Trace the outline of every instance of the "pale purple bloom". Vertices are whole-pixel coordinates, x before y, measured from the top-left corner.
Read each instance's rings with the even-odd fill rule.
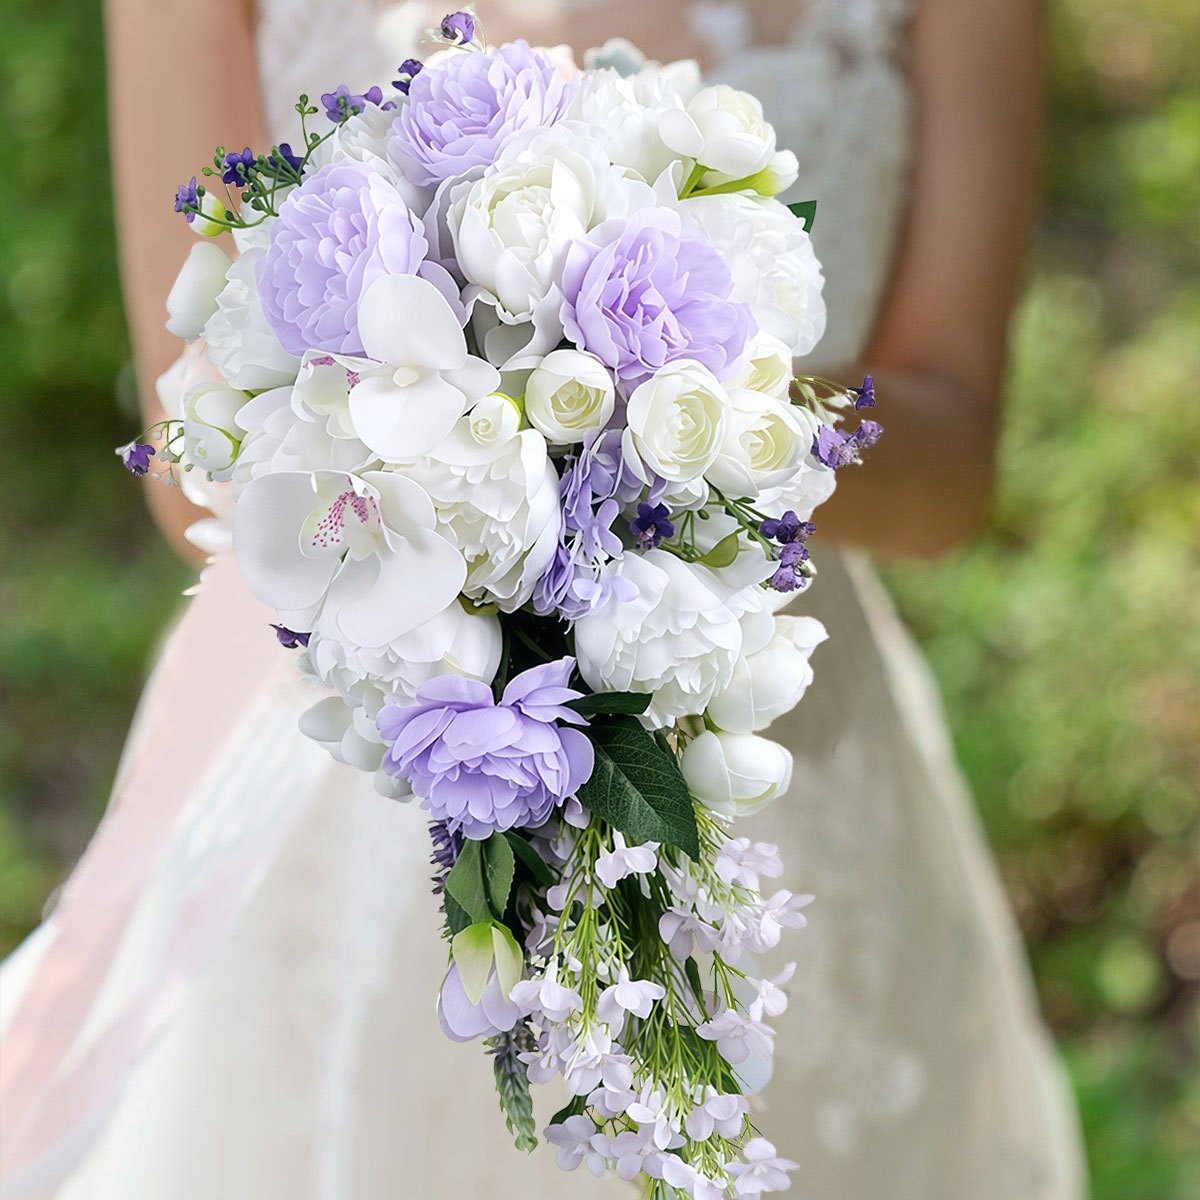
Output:
[[[564,1171],[573,1171],[586,1160],[593,1174],[602,1175],[606,1164],[607,1139],[601,1135],[593,1121],[582,1113],[569,1116],[564,1122],[547,1127],[544,1133],[547,1140],[559,1147],[556,1159],[559,1168]],[[600,1170],[596,1171],[593,1164],[598,1158]],[[598,1137],[601,1143],[600,1148],[595,1145]]]
[[[686,1128],[689,1138],[694,1141],[704,1141],[715,1132],[720,1136],[729,1139],[734,1139],[741,1133],[745,1115],[749,1110],[749,1104],[745,1096],[737,1094],[720,1094],[709,1085],[705,1090],[703,1102],[695,1105],[686,1117]]]
[[[660,1150],[666,1150],[682,1144],[683,1139],[679,1135],[677,1124],[665,1101],[661,1092],[647,1085],[639,1096],[626,1110],[627,1116],[638,1124],[644,1130],[650,1130],[653,1143]]]
[[[177,213],[183,213],[188,223],[192,223],[200,208],[200,199],[197,184],[197,180],[194,175],[188,183],[178,186],[173,210]]]
[[[282,647],[286,649],[294,649],[308,646],[311,636],[311,632],[300,632],[294,631],[281,624],[271,624],[271,628],[275,631],[277,639]]]
[[[394,701],[385,705],[377,719],[378,730],[389,747],[382,766],[390,775],[406,779],[435,820],[445,821],[449,829],[475,840],[486,839],[493,832],[540,825],[590,777],[594,764],[593,744],[577,729],[562,726],[587,724],[586,719],[564,705],[582,694],[567,686],[575,660],[567,658],[527,670],[509,681],[498,704],[485,683],[455,675],[439,675],[421,686],[411,707]]]
[[[645,874],[656,870],[658,843],[650,842],[628,847],[622,832],[613,831],[614,849],[597,857],[595,870],[596,875],[606,888],[612,889],[621,880],[632,874]]]
[[[245,187],[248,181],[248,172],[256,164],[256,156],[248,146],[241,152],[230,152],[225,154],[222,164],[223,171],[222,180],[225,184],[240,188]]]
[[[655,374],[665,364],[686,359],[701,363],[719,379],[728,378],[738,366],[756,325],[748,305],[731,300],[733,280],[727,263],[713,245],[684,233],[682,220],[673,209],[653,208],[603,223],[571,246],[564,266],[562,320],[569,339],[601,360],[631,389]]]
[[[799,929],[804,928],[807,922],[801,910],[813,900],[813,895],[798,895],[781,888],[769,898],[762,900],[756,908],[753,915],[754,922],[745,943],[753,953],[762,954],[778,945],[784,927]]]
[[[125,469],[136,476],[144,476],[149,472],[150,459],[156,455],[156,449],[147,443],[141,442],[133,442],[117,450],[119,456]]]
[[[653,1146],[652,1138],[648,1136],[647,1131],[639,1130],[624,1130],[611,1140],[610,1155],[615,1161],[615,1172],[619,1178],[626,1182],[632,1182],[643,1171],[648,1155],[654,1155],[658,1153]]]
[[[714,868],[719,877],[729,883],[736,883],[757,890],[760,884],[760,876],[777,877],[782,874],[783,864],[777,846],[769,843],[751,843],[748,838],[738,837],[727,841],[723,846],[714,864]]]
[[[717,931],[689,909],[674,906],[660,916],[658,929],[660,937],[677,960],[682,961],[698,952],[709,953],[721,942]]]
[[[690,1164],[675,1156],[664,1156],[662,1163],[662,1178],[674,1188],[687,1194],[693,1200],[724,1200],[727,1194],[727,1185],[725,1181],[712,1178],[703,1174]]]
[[[782,987],[793,977],[797,964],[793,962],[786,965],[774,978],[760,979],[755,982],[755,996],[748,1007],[748,1013],[752,1019],[762,1020],[766,1017],[778,1017],[787,1009],[788,997]]]
[[[617,980],[601,992],[597,1008],[597,1014],[600,1020],[605,1022],[616,1035],[622,1026],[628,1012],[644,1020],[649,1015],[654,1003],[665,996],[665,987],[650,980],[631,980],[627,968],[622,966]]]
[[[411,212],[395,188],[378,172],[363,163],[344,161],[324,165],[288,195],[273,226],[269,247],[255,269],[264,314],[285,350],[297,357],[312,349],[358,356],[364,351],[357,327],[359,302],[372,283],[385,276],[417,274],[425,259],[427,243],[420,220]]]
[[[823,465],[835,470],[845,466],[861,462],[861,453],[878,442],[883,432],[882,426],[875,421],[864,420],[858,429],[848,434],[824,424],[813,442],[812,453]]]
[[[774,1031],[760,1021],[742,1015],[732,1009],[726,1009],[717,1016],[697,1027],[696,1032],[699,1037],[715,1042],[722,1057],[730,1064],[736,1066],[750,1059],[769,1059],[773,1054]]]
[[[322,94],[321,99],[328,119],[335,123],[342,123],[354,115],[364,112],[368,105],[381,105],[383,98],[381,89],[377,86],[371,88],[361,95],[352,94],[346,85],[342,83],[333,92]]]
[[[443,38],[457,45],[465,45],[473,41],[476,31],[476,21],[470,12],[458,11],[445,16],[440,25],[440,32]]]
[[[550,126],[559,120],[574,94],[574,85],[566,82],[555,63],[544,52],[532,50],[526,41],[517,41],[490,54],[474,53],[455,54],[419,72],[410,82],[408,103],[404,105],[392,128],[388,147],[408,178],[420,186],[433,186],[494,162],[507,138],[520,130]]]
[[[557,963],[552,961],[545,974],[537,979],[523,980],[514,985],[510,997],[523,1015],[537,1014],[550,1022],[559,1023],[565,1020],[569,1014],[582,1009],[582,1000],[578,991],[560,984],[557,979]]]
[[[729,1174],[735,1178],[735,1192],[737,1196],[753,1196],[768,1192],[788,1190],[791,1182],[786,1173],[797,1169],[798,1163],[778,1157],[773,1144],[760,1136],[749,1140],[742,1149],[743,1162],[735,1162],[728,1165]]]
[[[438,999],[438,1015],[442,1030],[448,1038],[457,1042],[466,1042],[482,1037],[490,1037],[512,1030],[520,1018],[518,1007],[504,996],[494,968],[490,973],[479,1004],[473,1004],[467,996],[460,978],[457,965],[452,964],[444,980]]]

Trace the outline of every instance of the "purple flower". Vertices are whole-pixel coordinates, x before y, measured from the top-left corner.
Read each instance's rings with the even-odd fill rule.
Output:
[[[562,319],[568,338],[612,368],[629,389],[639,385],[666,364],[683,359],[696,360],[723,380],[735,370],[756,327],[749,306],[731,299],[732,277],[724,258],[707,242],[685,235],[681,218],[673,209],[654,208],[603,223],[571,246],[564,266]]]
[[[392,184],[366,164],[346,161],[327,164],[289,193],[273,226],[268,249],[255,267],[264,315],[284,348],[296,357],[311,349],[354,355],[364,353],[357,329],[357,312],[360,299],[375,280],[390,275],[417,274],[428,248],[421,224]]]
[[[192,223],[200,207],[200,199],[197,186],[197,180],[194,175],[189,182],[178,187],[173,210],[177,213],[184,213],[188,224]]]
[[[498,704],[487,685],[458,675],[441,675],[420,686],[412,707],[389,701],[377,717],[377,728],[389,747],[382,766],[390,775],[407,780],[435,821],[443,821],[450,832],[483,841],[494,832],[540,825],[589,778],[595,764],[591,742],[578,729],[561,727],[586,724],[586,720],[564,705],[582,694],[567,686],[575,660],[566,658],[527,670],[509,681]]]
[[[430,823],[429,830],[432,844],[431,861],[438,872],[438,882],[441,882],[457,860],[463,846],[463,839],[461,835],[450,830],[445,822],[436,821]]]
[[[136,476],[145,476],[148,472],[151,458],[156,455],[156,451],[151,445],[141,442],[135,442],[118,449],[117,453],[120,457],[123,465],[128,471]]]
[[[276,636],[281,646],[286,649],[294,649],[308,646],[311,636],[311,632],[296,632],[280,624],[271,624],[271,628],[275,631]]]
[[[457,45],[465,45],[473,41],[476,31],[476,22],[470,13],[463,11],[459,11],[449,14],[443,18],[440,27],[440,32],[443,38]]]
[[[490,54],[474,53],[457,54],[421,71],[411,81],[408,100],[393,125],[388,147],[408,178],[420,186],[432,186],[493,162],[505,141],[519,130],[552,126],[563,114],[574,93],[574,85],[566,82],[550,57],[519,40]]]
[[[381,105],[383,99],[381,89],[377,86],[371,88],[361,95],[352,94],[346,85],[342,83],[333,92],[322,94],[321,101],[325,108],[326,115],[330,121],[338,124],[343,123],[353,115],[364,112],[368,104]]]
[[[397,71],[398,77],[393,83],[393,87],[405,95],[409,94],[411,83],[423,69],[423,62],[410,57],[402,63]]]
[[[643,502],[638,504],[638,515],[630,523],[630,528],[640,549],[647,550],[656,548],[664,541],[674,536],[675,528],[669,519],[670,512],[667,506],[661,503],[654,505]]]
[[[245,187],[248,181],[248,173],[255,165],[256,157],[250,148],[246,147],[241,153],[233,152],[225,154],[222,164],[223,168],[222,181],[226,184],[241,188]]]
[[[854,407],[856,411],[866,408],[874,408],[876,402],[873,376],[866,374],[860,387],[850,389],[850,393],[855,396]]]
[[[802,589],[808,585],[810,574],[805,565],[812,557],[804,542],[816,531],[813,522],[801,521],[795,511],[789,510],[779,518],[768,518],[761,522],[759,530],[762,535],[779,543],[782,547],[779,557],[779,566],[769,582],[771,589],[781,592],[789,592]]]
[[[855,432],[847,434],[832,427],[823,425],[813,443],[812,454],[826,466],[835,470],[845,466],[861,462],[861,453],[878,442],[883,432],[882,426],[875,421],[864,420]]]
[[[812,522],[802,521],[793,510],[788,510],[779,518],[766,518],[760,525],[759,531],[765,537],[784,545],[797,541],[803,542],[815,532],[815,526]]]
[[[285,142],[280,144],[273,149],[271,156],[273,162],[288,167],[293,172],[298,174],[303,163],[303,158],[293,153],[290,144]]]

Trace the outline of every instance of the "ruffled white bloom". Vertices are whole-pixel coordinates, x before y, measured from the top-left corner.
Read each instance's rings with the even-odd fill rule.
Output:
[[[716,460],[725,440],[730,402],[728,393],[711,372],[701,364],[689,359],[667,364],[634,391],[628,402],[623,443],[633,452],[626,455],[631,462],[643,461],[661,477],[674,482],[683,482],[702,477]]]
[[[730,817],[746,816],[758,811],[785,792],[791,781],[793,762],[791,753],[782,745],[754,734],[734,734],[709,730],[688,744],[681,758],[680,765],[685,779],[694,796],[709,808]]]
[[[681,204],[681,210],[700,223],[706,235],[727,260],[734,278],[733,298],[750,304],[760,328],[778,337],[795,357],[810,353],[825,331],[826,311],[822,294],[823,274],[803,224],[779,201],[741,195],[720,195],[690,199]]]
[[[336,761],[374,775],[374,787],[379,794],[391,799],[408,800],[413,796],[407,781],[395,778],[382,770],[382,761],[386,748],[365,711],[347,703],[339,696],[330,696],[322,699],[301,714],[297,724],[302,734],[321,745]]]
[[[244,392],[219,384],[201,384],[190,389],[183,397],[183,418],[185,457],[198,469],[205,472],[213,481],[223,482],[231,478],[241,442],[241,430],[237,422],[238,414],[249,398]]]
[[[388,150],[388,136],[396,116],[395,110],[368,104],[364,110],[339,124],[328,139],[322,142],[311,154],[306,174],[311,174],[321,167],[333,162],[352,161],[364,163],[383,176],[400,194],[410,209],[419,214],[428,206],[428,189],[419,188],[408,180]]]
[[[763,730],[798,704],[813,679],[813,671],[809,660],[814,649],[828,638],[824,626],[814,618],[799,616],[779,616],[774,618],[774,632],[769,642],[761,649],[739,660],[729,685],[708,704],[707,716],[721,729],[735,733],[749,733]]]
[[[702,712],[714,695],[728,685],[744,638],[739,617],[746,599],[725,589],[715,573],[697,564],[688,564],[666,551],[654,550],[642,554],[628,553],[608,569],[623,581],[623,587],[611,589],[607,599],[575,623],[576,652],[580,671],[593,690],[650,693],[653,698],[643,720],[652,727],[661,728],[680,716]]]
[[[193,340],[200,336],[207,322],[217,310],[217,298],[225,286],[231,260],[222,248],[210,242],[200,242],[193,245],[167,298],[168,321],[165,326],[170,333],[187,340]]]
[[[483,602],[494,602],[507,612],[525,605],[556,552],[561,521],[558,477],[548,457],[545,439],[535,430],[519,431],[516,409],[504,396],[490,396],[479,402],[431,453],[402,468],[404,475],[418,482],[433,502],[440,532],[459,549],[467,564],[466,595]]]
[[[756,497],[763,488],[781,485],[791,479],[800,463],[811,449],[812,437],[807,424],[797,414],[798,410],[788,402],[760,392],[743,389],[732,391],[725,435],[718,454],[706,473],[706,479],[728,495],[736,497]]]
[[[560,125],[516,135],[479,179],[453,187],[445,219],[456,251],[457,267],[471,285],[464,294],[464,302],[489,304],[504,325],[525,327],[523,357],[547,354],[562,338],[560,283],[564,259],[572,242],[605,221],[656,203],[649,185],[612,165],[602,147],[581,128]]]
[[[447,436],[470,405],[496,388],[500,375],[490,364],[469,354],[463,330],[448,301],[435,285],[418,276],[396,275],[379,278],[364,294],[358,309],[358,330],[368,361],[338,356],[338,360],[357,372],[358,381],[349,393],[349,416],[359,439],[386,462],[402,462],[426,453]]]
[[[756,175],[770,166],[776,154],[776,135],[773,127],[764,117],[761,102],[754,96],[724,84],[702,88],[687,105],[687,113],[699,135],[700,144],[692,151],[680,147],[682,152],[727,180],[744,180]]]
[[[252,593],[278,610],[285,625],[294,630],[312,631],[320,618],[349,642],[365,647],[382,647],[433,618],[454,602],[466,578],[466,566],[459,551],[436,530],[436,515],[429,497],[414,481],[392,473],[370,472],[361,477],[334,472],[267,474],[249,483],[241,494],[235,515],[234,546],[241,573]]]
[[[525,414],[530,423],[554,445],[567,445],[582,442],[591,430],[604,428],[615,410],[615,386],[609,372],[595,356],[575,349],[564,348],[554,351],[543,359],[529,375],[525,388]]]

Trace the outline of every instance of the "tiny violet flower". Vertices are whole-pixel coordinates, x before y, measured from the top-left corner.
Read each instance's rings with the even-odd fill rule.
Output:
[[[743,1162],[730,1163],[727,1169],[735,1181],[734,1190],[737,1196],[753,1196],[768,1192],[787,1190],[791,1186],[787,1173],[797,1169],[798,1163],[778,1157],[773,1144],[760,1136],[749,1140],[742,1149]]]
[[[858,429],[848,434],[824,424],[812,444],[812,454],[826,467],[836,470],[844,466],[861,463],[861,453],[878,442],[883,432],[882,426],[875,421],[864,420]]]
[[[270,158],[275,163],[285,166],[298,175],[304,159],[294,153],[289,143],[284,142],[273,148]]]
[[[271,624],[271,628],[275,631],[276,636],[281,646],[286,649],[294,649],[308,646],[311,636],[311,632],[300,632],[294,631],[281,624]]]
[[[189,224],[193,222],[200,208],[200,198],[197,185],[197,180],[194,175],[188,183],[181,184],[177,190],[174,206],[174,212],[184,214],[186,219]]]
[[[223,169],[222,180],[225,184],[233,186],[239,189],[245,187],[249,180],[249,173],[256,163],[256,157],[248,145],[242,152],[230,152],[224,156],[222,164]]]
[[[642,550],[654,549],[674,536],[675,528],[670,519],[670,511],[665,504],[660,503],[653,505],[642,501],[638,506],[638,515],[630,523],[630,529],[635,536],[638,548]]]
[[[132,442],[125,446],[118,448],[116,452],[121,459],[124,467],[135,476],[144,476],[149,472],[150,459],[156,455],[156,450],[147,443],[139,442]]]
[[[322,94],[321,100],[329,120],[338,124],[343,123],[352,116],[364,112],[368,104],[379,106],[383,103],[382,90],[376,85],[360,95],[353,94],[345,84],[341,84],[332,92]]]
[[[441,37],[454,45],[465,46],[474,40],[476,32],[476,22],[473,15],[466,11],[457,11],[444,17],[440,25],[439,30]]]
[[[803,542],[814,534],[816,527],[812,522],[802,521],[793,510],[788,510],[779,518],[768,518],[761,522],[759,531],[765,537],[782,545],[787,545],[798,541]]]
[[[605,887],[611,889],[621,880],[633,874],[645,874],[656,870],[658,843],[651,842],[627,847],[623,833],[613,831],[614,849],[601,855],[596,860],[595,873]]]
[[[419,60],[412,58],[408,58],[400,65],[397,71],[397,79],[393,81],[393,87],[404,95],[408,95],[411,84],[415,78],[423,69],[424,64]]]
[[[617,981],[603,991],[598,1001],[597,1015],[616,1032],[624,1023],[626,1013],[631,1013],[643,1020],[649,1016],[654,1003],[665,996],[665,988],[661,985],[648,980],[632,981],[629,976],[628,969],[622,964]]]
[[[850,393],[854,398],[854,409],[858,411],[863,409],[875,407],[876,401],[873,376],[866,374],[860,387],[849,389]]]

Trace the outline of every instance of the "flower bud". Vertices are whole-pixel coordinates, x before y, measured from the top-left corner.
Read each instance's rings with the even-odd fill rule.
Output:
[[[759,174],[771,165],[776,153],[776,136],[773,127],[765,120],[761,104],[754,96],[726,85],[703,88],[692,100],[687,109],[703,140],[703,147],[696,157],[700,164],[731,181],[742,180]]]
[[[236,415],[248,399],[246,394],[222,384],[196,386],[185,394],[183,404],[185,455],[191,463],[217,481],[229,480],[241,444],[242,432],[236,422]]]
[[[600,361],[592,355],[573,349],[559,349],[547,355],[532,372],[526,384],[525,411],[528,421],[554,445],[567,445],[583,442],[590,431],[604,427],[612,416],[615,406],[615,387],[610,374]]]
[[[790,784],[793,767],[792,755],[784,746],[757,735],[707,731],[688,745],[681,758],[682,773],[693,795],[712,810],[730,817],[743,817],[758,811],[782,794]]]
[[[225,286],[226,276],[231,260],[219,246],[208,242],[194,244],[167,298],[166,304],[169,316],[166,327],[173,335],[192,341],[200,336],[207,321],[217,309],[217,296]]]
[[[203,237],[215,237],[226,231],[228,227],[225,222],[228,216],[228,211],[222,202],[211,192],[205,192],[200,201],[200,211],[189,224],[193,232]]]

